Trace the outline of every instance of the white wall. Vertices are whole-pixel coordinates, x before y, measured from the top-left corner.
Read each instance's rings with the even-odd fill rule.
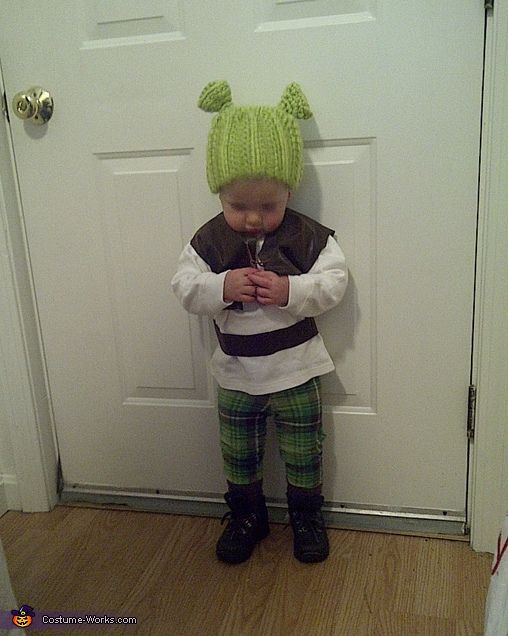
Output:
[[[19,508],[19,499],[16,495],[17,485],[16,470],[12,442],[10,432],[10,423],[12,419],[12,411],[7,376],[9,370],[0,364],[0,516],[8,509]],[[12,308],[13,290],[9,256],[6,241],[5,227],[0,227],[0,355],[3,360],[7,360],[9,354],[7,350],[13,341]],[[2,182],[0,182],[0,220],[4,223],[5,199],[2,187],[5,174],[4,167],[0,160],[0,172],[2,176]]]

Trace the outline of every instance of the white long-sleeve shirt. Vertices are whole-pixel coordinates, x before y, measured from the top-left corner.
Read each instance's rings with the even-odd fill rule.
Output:
[[[208,264],[199,256],[190,243],[186,245],[179,259],[177,271],[172,280],[172,289],[186,310],[193,314],[206,315],[214,320],[222,333],[248,335],[267,332],[288,327],[307,317],[313,317],[325,312],[339,303],[346,289],[348,277],[344,254],[335,239],[330,236],[325,246],[309,271],[304,274],[289,277],[289,298],[287,306],[263,305],[256,302],[244,304],[244,310],[225,309],[231,304],[223,300],[224,281],[227,271],[217,274],[212,272]],[[224,388],[242,391],[254,395],[272,393],[297,386],[312,378],[334,370],[334,365],[320,334],[301,344],[266,356],[243,357],[226,355],[219,346],[215,349],[211,363],[211,370],[219,385]]]

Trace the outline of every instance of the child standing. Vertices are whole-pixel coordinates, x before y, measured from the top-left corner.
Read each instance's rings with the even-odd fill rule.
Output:
[[[234,107],[229,86],[226,81],[210,82],[202,91],[198,107],[208,112],[216,112],[208,138],[207,177],[211,191],[219,194],[223,211],[200,228],[182,252],[171,287],[187,311],[212,317],[219,342],[210,366],[217,381],[221,447],[228,490],[224,498],[230,508],[228,524],[218,541],[216,551],[219,560],[237,564],[249,558],[256,544],[269,533],[268,518],[262,486],[262,465],[268,415],[274,418],[281,457],[285,463],[289,514],[294,536],[294,556],[303,563],[326,560],[330,548],[322,515],[322,433],[319,377],[335,368],[312,318],[339,304],[348,282],[344,255],[333,237],[334,231],[287,207],[291,191],[299,185],[303,170],[303,144],[296,120],[312,117],[306,98],[297,83],[288,85],[277,107],[256,106]]]

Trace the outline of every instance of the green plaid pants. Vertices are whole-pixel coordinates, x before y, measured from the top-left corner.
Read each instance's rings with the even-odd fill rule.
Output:
[[[301,385],[284,391],[261,395],[253,395],[220,387],[218,393],[218,404],[220,427],[220,441],[224,464],[224,470],[227,480],[236,484],[249,484],[261,479],[263,472],[263,460],[266,436],[266,420],[271,415],[275,423],[280,455],[285,463],[287,481],[292,485],[303,488],[314,488],[322,484],[322,442],[325,436],[322,430],[320,379],[316,377]]]

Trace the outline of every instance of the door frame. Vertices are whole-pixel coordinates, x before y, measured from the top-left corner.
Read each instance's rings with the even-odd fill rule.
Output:
[[[505,176],[508,171],[508,4],[499,0],[487,16],[486,63],[482,134],[482,159],[480,173],[479,215],[473,370],[472,378],[478,389],[475,439],[470,448],[468,515],[470,521],[472,546],[476,550],[494,552],[497,534],[508,505],[508,496],[503,486],[508,476],[508,408],[505,396],[508,383],[508,321],[503,311],[508,305],[508,282],[502,275],[508,248],[508,186]],[[7,449],[0,450],[0,515],[8,509],[28,511],[49,511],[57,502],[57,442],[51,407],[51,400],[37,311],[37,298],[32,277],[9,125],[3,116],[0,128],[0,147],[4,149],[0,162],[0,285],[5,307],[0,313],[0,418],[4,414],[5,426],[0,422],[0,440],[7,440]],[[1,53],[0,49],[0,96],[4,94],[1,72]]]
[[[487,14],[483,113],[479,200],[478,245],[475,303],[475,324],[472,378],[477,387],[475,438],[471,448],[470,499],[468,506],[470,514],[471,542],[474,549],[480,551],[495,552],[497,537],[508,508],[508,493],[506,487],[508,476],[508,402],[506,395],[508,384],[508,283],[506,275],[506,255],[508,251],[508,117],[508,1],[498,0]]]
[[[50,402],[50,393],[44,361],[41,336],[37,314],[36,298],[30,267],[30,259],[26,239],[9,123],[2,113],[6,106],[3,102],[4,88],[0,56],[0,287],[2,299],[0,314],[0,429],[0,501],[0,515],[10,508],[29,512],[50,510],[57,502],[57,448]]]

